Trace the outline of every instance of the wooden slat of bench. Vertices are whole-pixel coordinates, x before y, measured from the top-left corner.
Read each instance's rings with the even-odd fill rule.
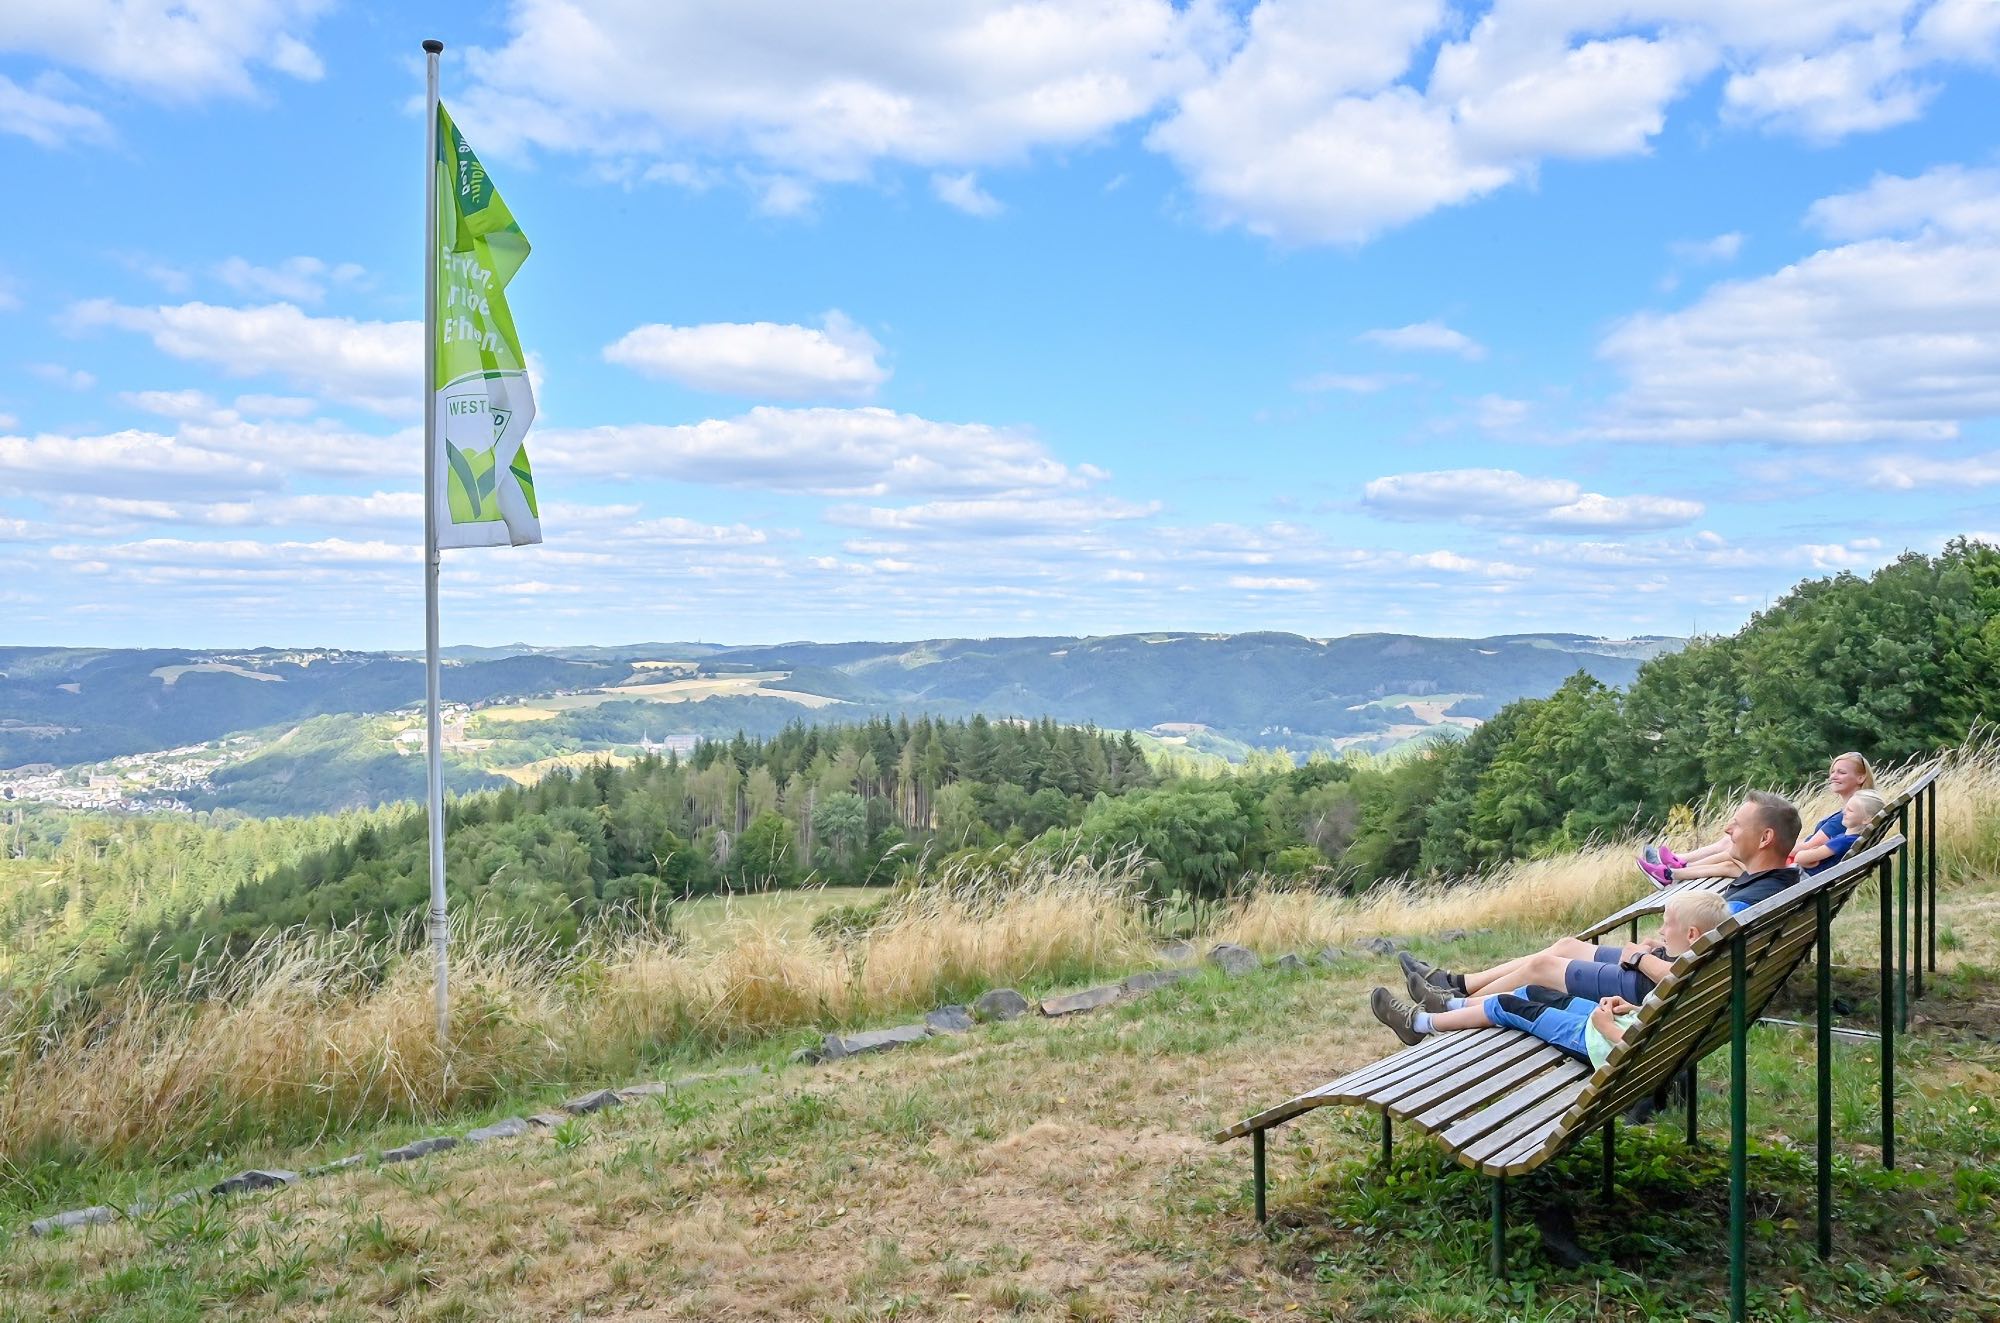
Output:
[[[1386,1068],[1373,1071],[1357,1071],[1325,1087],[1342,1093],[1371,1098],[1377,1089],[1391,1087],[1414,1074],[1420,1074],[1436,1068],[1439,1064],[1491,1050],[1505,1030],[1497,1029],[1461,1035],[1439,1035],[1396,1053],[1375,1065]],[[1461,1037],[1466,1041],[1453,1041]]]
[[[1472,1086],[1494,1073],[1505,1069],[1524,1056],[1531,1055],[1531,1049],[1542,1044],[1526,1035],[1514,1034],[1515,1039],[1524,1041],[1501,1044],[1488,1051],[1454,1061],[1452,1069],[1407,1080],[1391,1089],[1373,1092],[1372,1099],[1402,1114],[1412,1114],[1440,1098]]]
[[[1557,1049],[1538,1043],[1541,1051],[1527,1055],[1502,1071],[1470,1084],[1463,1090],[1431,1100],[1406,1099],[1405,1107],[1413,1123],[1428,1131],[1447,1126],[1454,1119],[1519,1084],[1537,1071],[1575,1059]],[[1421,1112],[1417,1110],[1431,1102],[1436,1104]]]
[[[1563,1087],[1568,1081],[1564,1072],[1547,1072],[1529,1079],[1518,1091],[1460,1119],[1439,1133],[1439,1138],[1451,1149],[1464,1149],[1496,1129],[1506,1127],[1511,1119],[1542,1101],[1551,1091]],[[1576,1064],[1576,1076],[1587,1076],[1590,1071],[1580,1062]]]
[[[1460,1034],[1435,1036],[1322,1086],[1295,1096],[1249,1117],[1214,1135],[1217,1142],[1239,1138],[1261,1129],[1268,1129],[1318,1107],[1339,1103],[1375,1104],[1369,1089],[1431,1067],[1432,1062],[1442,1058],[1474,1057],[1497,1040],[1515,1038],[1514,1032],[1500,1027]]]
[[[1458,1159],[1492,1174],[1513,1174],[1539,1164],[1568,1141],[1559,1127],[1560,1118],[1567,1112],[1590,1076],[1589,1066],[1573,1061],[1574,1075],[1564,1083],[1554,1071],[1546,1078],[1556,1086],[1533,1105],[1461,1148]],[[1509,1159],[1506,1166],[1499,1166],[1493,1159],[1506,1154]],[[1526,1142],[1526,1150],[1515,1157],[1515,1151]]]

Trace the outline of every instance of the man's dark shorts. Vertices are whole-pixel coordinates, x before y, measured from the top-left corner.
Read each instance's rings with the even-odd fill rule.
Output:
[[[1591,961],[1571,960],[1565,970],[1565,989],[1570,996],[1598,1000],[1615,994],[1635,1004],[1641,1002],[1654,986],[1654,982],[1637,971],[1623,969],[1618,963],[1623,953],[1622,947],[1599,945]]]

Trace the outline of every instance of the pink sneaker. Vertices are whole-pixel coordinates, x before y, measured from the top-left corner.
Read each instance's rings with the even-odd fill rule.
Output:
[[[1664,846],[1658,848],[1659,862],[1669,868],[1679,868],[1687,866],[1687,860]]]
[[[1670,867],[1663,864],[1654,864],[1641,861],[1639,867],[1653,882],[1657,888],[1665,889],[1674,885]]]

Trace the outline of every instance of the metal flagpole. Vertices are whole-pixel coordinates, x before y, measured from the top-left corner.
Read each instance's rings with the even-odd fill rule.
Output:
[[[437,349],[438,203],[437,173],[439,101],[439,59],[444,43],[426,39],[422,44],[427,55],[426,174],[423,263],[425,290],[423,409],[424,413],[426,653],[427,799],[430,856],[430,897],[429,927],[435,958],[437,1032],[441,1051],[449,1043],[448,941],[449,935],[444,861],[445,829],[441,749],[439,599],[440,558],[437,522],[437,465],[435,383]]]

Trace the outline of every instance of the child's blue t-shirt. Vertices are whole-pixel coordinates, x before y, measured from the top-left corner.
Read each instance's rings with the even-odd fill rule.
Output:
[[[1827,837],[1829,841],[1843,832],[1844,808],[1836,810],[1816,824],[1815,832]]]
[[[1826,845],[1832,852],[1825,860],[1805,868],[1804,872],[1809,875],[1816,875],[1837,864],[1858,840],[1858,833],[1850,833],[1843,830],[1841,834],[1829,836]]]

